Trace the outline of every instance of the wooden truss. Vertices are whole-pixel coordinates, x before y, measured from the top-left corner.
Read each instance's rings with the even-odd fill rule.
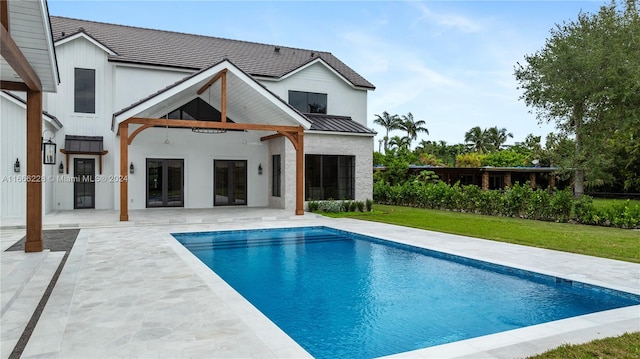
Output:
[[[132,117],[118,124],[118,132],[120,136],[120,172],[121,176],[120,189],[120,221],[128,221],[128,176],[128,148],[136,136],[146,129],[157,126],[165,127],[194,128],[230,130],[263,131],[274,131],[273,135],[262,137],[260,141],[267,141],[282,136],[286,137],[293,145],[296,151],[296,204],[295,215],[304,215],[304,128],[300,126],[289,126],[262,124],[254,124],[227,122],[226,113],[226,78],[227,70],[223,69],[213,76],[197,93],[201,94],[217,81],[221,80],[221,122],[206,121]],[[129,134],[129,125],[142,125]]]

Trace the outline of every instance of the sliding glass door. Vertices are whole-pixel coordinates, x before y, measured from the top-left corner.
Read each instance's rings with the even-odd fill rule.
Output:
[[[214,206],[239,205],[247,205],[247,160],[214,160]]]
[[[148,208],[153,207],[184,207],[184,159],[147,159],[146,165],[147,185],[147,201],[146,205]]]

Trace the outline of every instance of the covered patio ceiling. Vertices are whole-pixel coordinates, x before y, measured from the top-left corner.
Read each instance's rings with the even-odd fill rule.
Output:
[[[305,129],[309,129],[312,125],[304,116],[228,60],[223,61],[188,77],[114,114],[113,130],[117,130],[118,124],[130,118],[159,118],[187,103],[198,97],[208,103],[222,113],[223,93],[226,97],[226,115],[236,123],[249,124],[257,124],[277,126],[301,126]],[[227,74],[225,79],[214,81],[214,77],[223,71]],[[210,119],[196,119],[200,120],[212,120]],[[225,85],[226,91],[222,90]]]

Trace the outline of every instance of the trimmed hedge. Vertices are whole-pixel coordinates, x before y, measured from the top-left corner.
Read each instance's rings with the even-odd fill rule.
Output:
[[[570,190],[557,190],[551,193],[545,190],[534,190],[528,184],[522,185],[517,183],[505,191],[491,190],[483,191],[478,186],[457,184],[450,186],[443,182],[427,183],[420,181],[409,181],[391,186],[388,182],[379,181],[374,184],[373,195],[375,203],[408,206],[480,214],[559,222],[576,222],[585,224],[618,227],[623,228],[640,228],[640,206],[631,206],[629,202],[603,209],[599,209],[594,206],[590,197],[586,196],[576,199]]]

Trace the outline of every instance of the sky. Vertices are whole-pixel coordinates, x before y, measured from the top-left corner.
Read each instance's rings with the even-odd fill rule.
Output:
[[[522,142],[528,134],[544,137],[555,129],[553,124],[539,124],[534,113],[519,98],[522,94],[513,74],[517,62],[524,64],[524,56],[541,50],[555,24],[576,20],[580,12],[595,13],[608,2],[600,0],[584,1],[323,1],[88,1],[47,0],[51,15],[226,38],[331,52],[377,87],[368,96],[368,126],[377,131],[376,144],[385,134],[385,129],[372,123],[376,115],[386,111],[391,114],[405,115],[411,111],[415,120],[425,120],[429,135],[421,133],[413,147],[421,140],[445,141],[449,144],[463,143],[465,133],[475,126],[504,128],[515,136],[506,143]],[[392,131],[389,136],[404,135],[402,131]]]

